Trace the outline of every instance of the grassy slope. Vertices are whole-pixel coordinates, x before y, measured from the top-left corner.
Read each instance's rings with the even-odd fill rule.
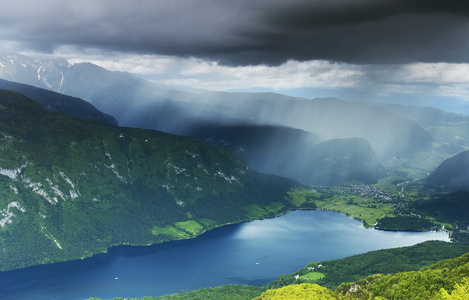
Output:
[[[356,299],[367,299],[371,295],[382,297],[384,299],[440,299],[441,288],[447,291],[452,291],[456,283],[460,283],[465,278],[469,278],[469,252],[457,258],[442,261],[416,271],[405,272],[387,275],[377,274],[356,282],[357,283],[347,283],[339,286],[338,291],[345,296],[347,294]]]

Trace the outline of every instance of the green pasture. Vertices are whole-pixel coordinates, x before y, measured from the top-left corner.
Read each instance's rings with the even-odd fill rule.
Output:
[[[303,279],[313,281],[317,281],[315,280],[321,279],[325,277],[325,274],[320,272],[310,272],[308,273],[299,277],[301,278],[299,279]]]

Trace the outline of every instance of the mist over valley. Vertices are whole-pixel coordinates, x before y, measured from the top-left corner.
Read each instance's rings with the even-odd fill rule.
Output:
[[[465,2],[432,0],[384,1],[350,0],[189,1],[171,0],[59,1],[3,0],[0,4],[0,299],[116,300],[121,299],[266,299],[466,299],[469,288],[469,76],[469,5]]]
[[[355,147],[346,147],[334,157],[322,157],[313,150],[318,143],[336,139],[361,138],[372,147],[364,152],[361,158],[368,156],[368,160],[352,159],[355,169],[359,160],[365,174],[335,176],[331,174],[326,176],[337,177],[329,182],[323,180],[322,184],[339,184],[343,181],[369,183],[375,182],[389,171],[382,168],[374,169],[378,164],[393,165],[401,159],[428,159],[435,161],[424,169],[429,172],[446,158],[464,150],[466,146],[463,129],[468,120],[466,116],[442,111],[436,108],[353,101],[346,101],[334,98],[319,98],[313,99],[297,98],[271,93],[236,93],[181,89],[154,84],[126,73],[109,71],[90,63],[70,64],[63,60],[53,59],[38,61],[19,55],[4,55],[2,59],[4,66],[1,70],[2,78],[27,83],[84,99],[105,113],[115,117],[120,126],[154,129],[170,133],[195,137],[223,148],[223,141],[227,141],[226,147],[231,150],[247,149],[243,157],[257,171],[289,177],[305,183],[321,183],[313,178],[323,177],[326,167],[314,167],[319,162],[342,161],[351,155],[347,151]],[[297,132],[312,135],[307,142]],[[248,140],[238,140],[244,134]],[[354,155],[359,155],[355,148]]]

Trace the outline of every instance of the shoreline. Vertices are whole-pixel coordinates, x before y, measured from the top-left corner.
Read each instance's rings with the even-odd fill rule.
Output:
[[[107,254],[112,248],[123,247],[148,247],[165,244],[169,243],[194,239],[201,236],[206,233],[215,229],[231,225],[235,225],[268,219],[274,219],[295,211],[325,211],[337,213],[360,222],[364,228],[383,231],[404,232],[443,232],[447,233],[449,239],[451,231],[445,230],[428,230],[424,231],[416,230],[391,230],[381,229],[374,226],[366,226],[364,222],[360,218],[354,217],[346,213],[337,210],[314,208],[293,208],[295,209],[290,209],[272,216],[266,216],[259,218],[257,218],[237,221],[216,225],[212,228],[206,229],[195,235],[181,238],[177,238],[165,241],[148,244],[132,244],[124,242],[119,244],[109,246],[105,250],[90,254],[90,255],[73,259],[54,262],[43,264],[39,264],[8,270],[1,270],[0,273],[13,272],[19,270],[41,266],[52,265],[54,264],[78,261],[97,256],[101,254]]]

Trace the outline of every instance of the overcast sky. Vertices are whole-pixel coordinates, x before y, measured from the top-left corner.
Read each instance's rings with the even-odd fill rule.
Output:
[[[469,1],[448,0],[193,0],[1,0],[0,5],[0,50],[4,52],[17,52],[37,58],[53,55],[63,57],[72,62],[90,61],[109,69],[130,72],[167,83],[221,90],[258,87],[275,89],[314,88],[367,90],[382,94],[405,93],[416,95],[437,95],[458,97],[469,101]]]

